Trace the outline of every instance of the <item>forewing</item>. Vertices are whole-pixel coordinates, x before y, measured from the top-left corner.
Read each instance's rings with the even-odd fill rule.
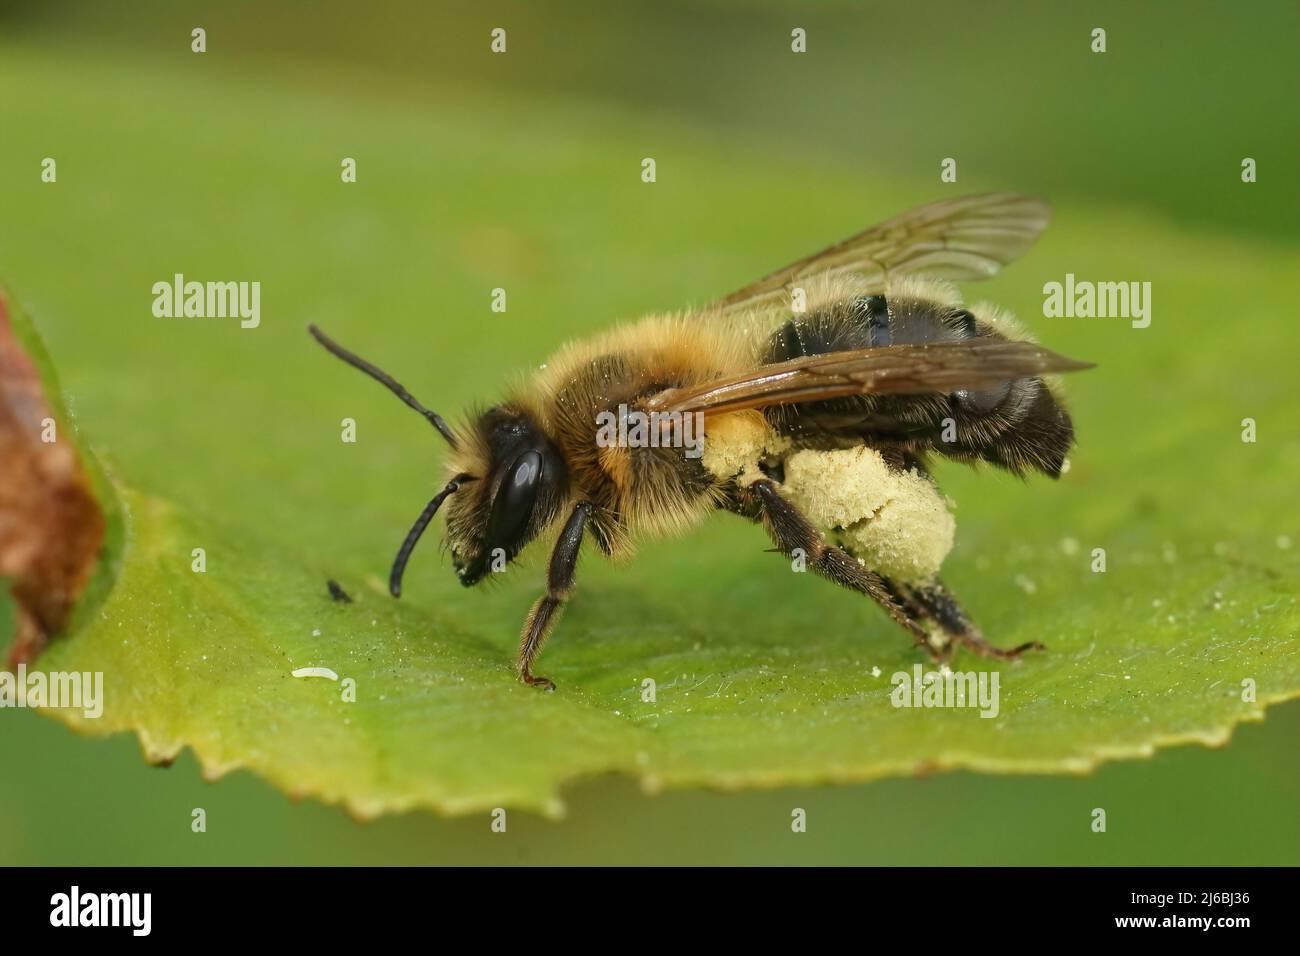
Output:
[[[760,367],[693,387],[668,389],[653,396],[647,402],[647,410],[661,413],[682,412],[717,413],[858,395],[950,393],[959,389],[990,389],[1007,381],[1090,368],[1091,364],[1066,358],[1035,343],[981,337],[945,342],[888,346],[807,356]]]
[[[762,307],[783,301],[792,285],[818,277],[851,272],[881,283],[891,275],[921,274],[958,282],[988,278],[1024,252],[1035,241],[1048,222],[1050,209],[1043,201],[1009,193],[973,196],[938,202],[918,207],[781,269],[714,303],[714,309],[725,311]]]

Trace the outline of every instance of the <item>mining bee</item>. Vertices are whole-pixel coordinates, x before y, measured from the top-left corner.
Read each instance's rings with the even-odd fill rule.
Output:
[[[501,402],[454,429],[384,372],[335,343],[312,325],[309,331],[328,351],[371,376],[428,419],[450,447],[446,482],[422,511],[397,553],[389,581],[396,598],[410,553],[438,509],[446,503],[446,541],[460,583],[474,586],[541,536],[552,540],[545,593],[531,608],[522,630],[516,668],[522,682],[553,691],[553,682],[532,672],[535,660],[572,590],[579,551],[587,537],[608,557],[627,557],[641,536],[684,533],[721,508],[763,525],[778,550],[826,579],[871,598],[940,662],[960,645],[985,656],[1010,660],[1038,642],[1003,650],[988,643],[937,576],[954,537],[951,513],[926,470],[931,455],[1058,477],[1073,440],[1073,426],[1050,374],[1091,367],[1040,347],[991,306],[963,307],[951,283],[987,278],[1027,249],[1047,224],[1048,207],[1038,200],[998,193],[924,205],[784,268],[706,307],[685,313],[651,316],[564,348]],[[703,422],[703,441],[693,449],[681,439],[693,421]],[[622,440],[608,440],[613,416]]]

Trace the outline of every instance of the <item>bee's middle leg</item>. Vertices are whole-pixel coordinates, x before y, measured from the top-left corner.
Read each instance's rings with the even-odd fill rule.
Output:
[[[772,481],[765,479],[753,482],[744,493],[756,500],[760,517],[778,549],[788,556],[796,550],[803,551],[810,569],[837,584],[872,598],[901,626],[911,634],[917,644],[930,649],[928,633],[895,597],[882,577],[866,568],[843,548],[827,543],[824,536],[792,503],[781,497]]]

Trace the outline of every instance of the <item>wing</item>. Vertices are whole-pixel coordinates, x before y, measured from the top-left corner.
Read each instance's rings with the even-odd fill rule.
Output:
[[[929,204],[914,209],[779,270],[714,303],[712,308],[724,311],[769,305],[784,299],[792,285],[801,280],[844,273],[856,273],[880,281],[893,274],[923,274],[960,282],[990,277],[1029,248],[1047,224],[1051,210],[1043,201],[1008,193],[972,196]]]
[[[762,366],[743,373],[690,387],[667,389],[648,398],[647,410],[661,413],[682,412],[718,413],[857,395],[950,393],[960,389],[987,389],[1018,379],[1091,368],[1092,364],[1067,358],[1034,343],[981,338],[920,344],[899,345],[813,355]]]

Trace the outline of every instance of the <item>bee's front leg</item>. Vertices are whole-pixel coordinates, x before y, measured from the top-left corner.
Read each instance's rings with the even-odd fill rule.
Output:
[[[577,504],[565,525],[553,549],[548,567],[547,582],[547,593],[534,604],[523,627],[517,661],[519,676],[524,683],[550,691],[555,690],[555,684],[547,678],[531,673],[531,668],[544,642],[558,619],[564,603],[573,587],[575,570],[586,523],[592,505],[586,501]]]

